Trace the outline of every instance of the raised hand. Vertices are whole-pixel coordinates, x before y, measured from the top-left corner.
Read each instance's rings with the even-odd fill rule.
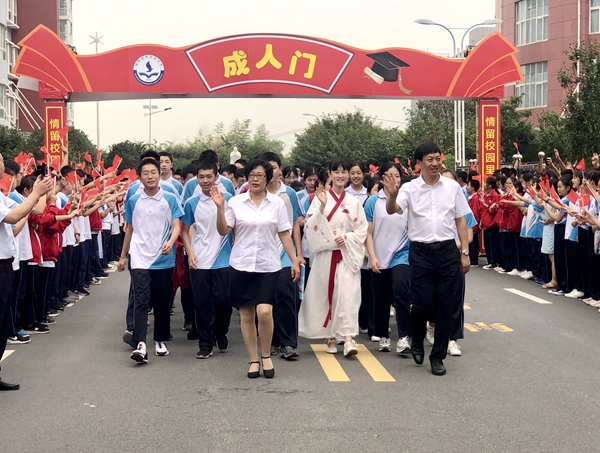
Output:
[[[327,194],[325,188],[325,187],[320,184],[317,188],[315,193],[317,198],[318,198],[322,205],[326,205],[327,203]]]
[[[382,177],[381,183],[383,184],[384,188],[387,193],[389,198],[397,199],[400,186],[399,180],[398,182],[395,177],[386,173],[384,173]]]
[[[225,199],[223,193],[219,190],[217,186],[212,186],[210,190],[210,194],[213,201],[217,207],[223,207],[225,203]]]

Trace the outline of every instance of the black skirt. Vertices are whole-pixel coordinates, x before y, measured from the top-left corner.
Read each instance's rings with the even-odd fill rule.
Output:
[[[238,308],[248,306],[254,306],[264,303],[274,305],[276,296],[278,277],[278,272],[268,273],[260,273],[240,271],[230,267],[229,290],[229,299],[232,306]]]

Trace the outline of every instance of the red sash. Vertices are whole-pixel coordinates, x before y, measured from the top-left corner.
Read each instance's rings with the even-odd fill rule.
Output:
[[[323,327],[327,327],[330,320],[331,320],[332,308],[332,302],[333,296],[335,275],[338,263],[342,260],[342,255],[340,250],[334,250],[332,253],[329,276],[328,287],[328,297],[329,309]],[[333,198],[336,203],[334,207],[327,217],[327,220],[330,221],[332,217],[335,213],[341,204],[344,198],[345,198],[346,192],[342,192],[342,194],[339,198],[330,188],[329,193]]]

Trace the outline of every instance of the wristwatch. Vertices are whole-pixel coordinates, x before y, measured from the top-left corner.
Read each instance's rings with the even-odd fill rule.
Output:
[[[460,251],[461,254],[467,256],[469,256],[469,250],[466,250],[464,249]]]

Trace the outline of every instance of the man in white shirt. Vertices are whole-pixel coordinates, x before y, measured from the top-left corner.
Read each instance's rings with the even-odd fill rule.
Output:
[[[384,174],[383,183],[390,195],[386,204],[388,215],[408,211],[408,235],[410,242],[409,262],[412,268],[411,287],[411,315],[413,326],[411,353],[416,363],[420,365],[424,359],[423,341],[426,333],[426,324],[428,320],[435,320],[435,340],[430,356],[431,370],[434,375],[443,375],[447,372],[442,362],[446,356],[453,322],[460,314],[460,307],[462,299],[460,289],[461,273],[466,274],[470,268],[469,252],[467,246],[459,251],[456,246],[455,235],[455,226],[461,244],[468,244],[468,231],[465,216],[471,212],[461,188],[453,179],[440,177],[441,163],[441,152],[438,146],[430,141],[419,146],[415,151],[414,159],[422,170],[422,176],[399,189],[399,183],[394,179]]]
[[[176,196],[178,196],[179,201],[181,202],[181,198],[183,194],[183,185],[178,181],[173,178],[172,170],[173,168],[173,158],[171,154],[165,151],[159,153],[160,162],[160,169],[161,187],[167,185],[171,187]]]
[[[16,255],[16,250],[12,226],[28,215],[33,209],[40,198],[52,189],[52,183],[50,178],[44,178],[40,176],[33,187],[31,195],[24,200],[21,204],[17,204],[0,193],[0,359],[5,352],[9,328],[11,322],[9,305],[14,277],[12,263]],[[20,388],[18,384],[11,384],[0,379],[0,391],[9,390],[16,390]],[[4,159],[0,154],[0,179],[4,178]]]

